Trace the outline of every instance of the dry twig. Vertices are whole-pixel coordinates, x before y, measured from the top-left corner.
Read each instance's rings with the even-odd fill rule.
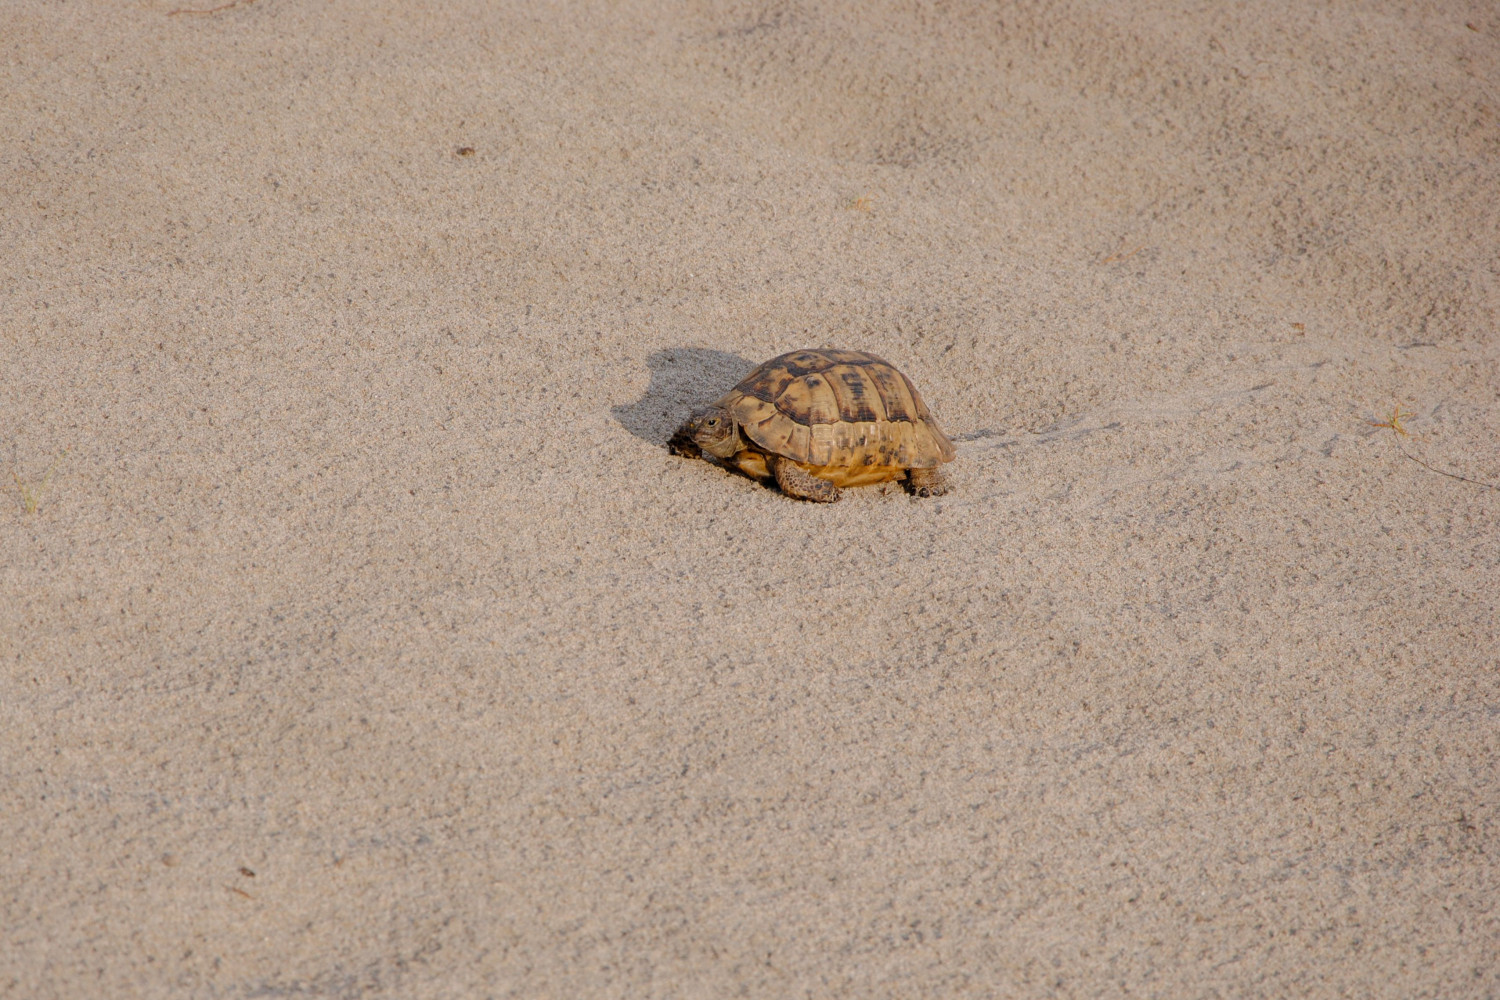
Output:
[[[1427,470],[1446,477],[1488,489],[1500,491],[1500,485],[1493,484],[1473,479],[1434,467],[1411,454],[1397,441],[1398,450],[1407,458]],[[1401,423],[1405,419],[1416,415],[1412,412],[1404,411],[1398,402],[1384,421],[1367,420],[1372,426],[1391,430],[1401,437],[1411,437],[1408,431]]]
[[[169,11],[166,16],[174,16],[182,14],[202,15],[220,12],[238,6],[251,4],[256,0],[229,0],[229,2],[208,9],[180,8]]]

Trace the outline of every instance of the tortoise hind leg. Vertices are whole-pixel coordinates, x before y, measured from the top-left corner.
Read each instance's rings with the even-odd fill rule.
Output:
[[[794,498],[820,502],[833,502],[840,499],[841,492],[837,486],[825,480],[814,477],[796,463],[786,458],[776,457],[774,461],[774,474],[777,482],[783,493]]]
[[[914,468],[908,470],[906,486],[914,496],[921,497],[940,496],[946,494],[951,487],[951,482],[939,467],[931,468]]]

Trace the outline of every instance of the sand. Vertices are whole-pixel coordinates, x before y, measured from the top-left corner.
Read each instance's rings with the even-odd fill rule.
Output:
[[[13,1],[0,32],[0,863],[0,995],[7,997],[1496,997],[1500,990],[1500,19],[1488,3],[1155,5],[1087,2],[1023,5],[374,3],[151,0],[130,3]],[[960,448],[952,496],[924,501],[872,487],[827,506],[805,504],[662,447],[680,417],[774,353],[818,345],[873,350],[909,373]]]

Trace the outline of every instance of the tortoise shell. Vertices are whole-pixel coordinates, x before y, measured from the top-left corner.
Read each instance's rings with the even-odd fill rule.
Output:
[[[847,350],[800,350],[778,356],[756,368],[717,403],[729,411],[745,435],[759,448],[810,466],[932,468],[954,459],[956,452],[909,379],[889,363],[873,354]]]

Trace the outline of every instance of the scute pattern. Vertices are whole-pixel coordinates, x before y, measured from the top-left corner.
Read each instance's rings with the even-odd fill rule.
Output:
[[[876,355],[846,350],[802,350],[779,356],[755,369],[718,403],[731,411],[747,437],[762,449],[812,466],[930,468],[954,458],[955,449],[932,418],[915,387],[902,373]]]

